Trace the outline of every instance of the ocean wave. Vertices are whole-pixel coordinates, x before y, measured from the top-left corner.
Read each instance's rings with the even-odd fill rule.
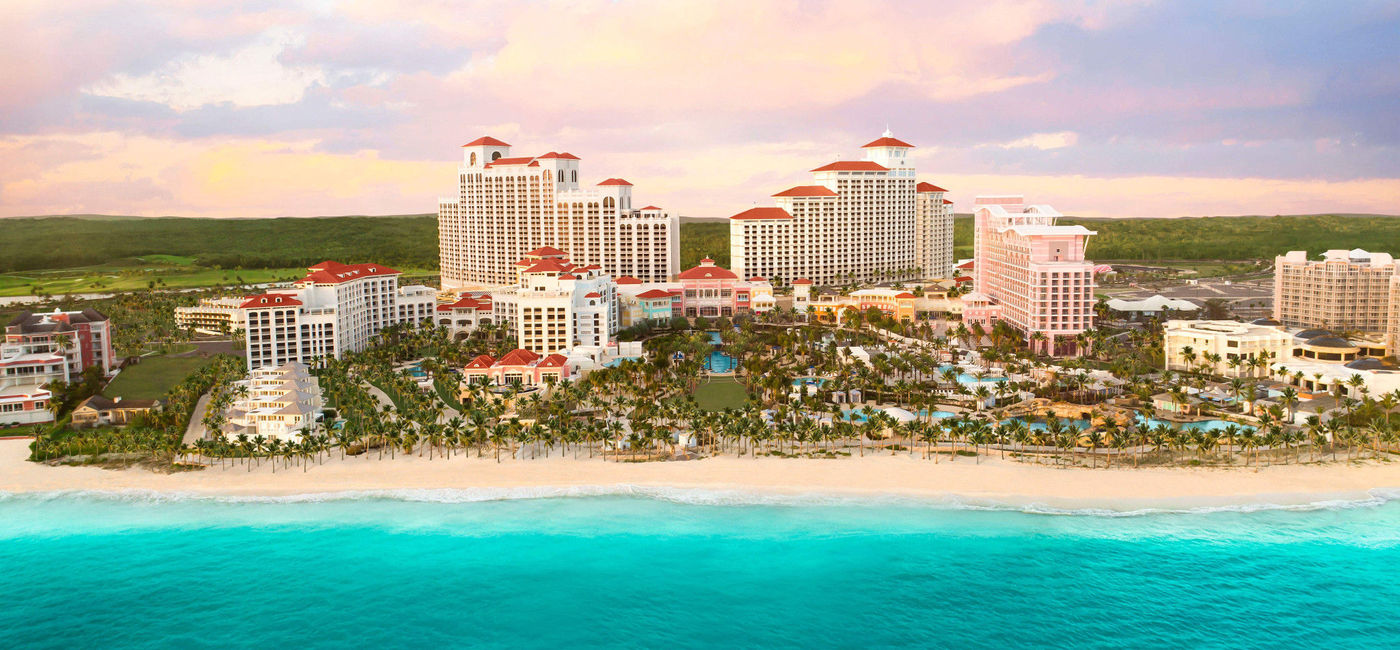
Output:
[[[163,491],[142,489],[37,491],[33,492],[0,492],[0,505],[7,501],[83,500],[146,503],[204,502],[226,504],[300,504],[351,501],[393,501],[417,503],[462,504],[522,500],[622,497],[647,499],[685,505],[717,507],[769,506],[774,507],[892,507],[1024,513],[1051,516],[1131,517],[1192,514],[1335,510],[1379,507],[1400,498],[1400,488],[1374,488],[1354,497],[1291,500],[1277,494],[1278,502],[1265,500],[1204,505],[1158,505],[1128,508],[1058,506],[1035,500],[998,499],[950,494],[936,495],[874,494],[839,492],[813,492],[791,493],[744,489],[694,488],[617,484],[609,485],[350,490],[276,495],[222,495],[183,491]]]

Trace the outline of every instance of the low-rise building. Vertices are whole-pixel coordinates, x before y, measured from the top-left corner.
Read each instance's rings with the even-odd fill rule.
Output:
[[[840,323],[847,311],[854,310],[861,312],[874,308],[891,317],[906,321],[913,320],[917,315],[919,299],[911,292],[901,289],[882,287],[858,290],[845,295],[833,290],[825,290],[813,293],[812,283],[799,281],[793,284],[793,308],[822,322]]]
[[[175,326],[183,330],[193,330],[194,332],[213,335],[227,335],[243,329],[244,313],[241,307],[247,298],[239,297],[220,297],[216,298],[203,298],[195,306],[181,306],[174,309]]]
[[[121,397],[109,398],[99,395],[94,395],[81,402],[71,413],[71,421],[74,426],[123,425],[129,424],[136,416],[147,413],[161,405],[160,400],[125,400]]]
[[[465,293],[453,301],[436,306],[436,324],[448,330],[449,335],[458,340],[465,338],[472,332],[485,325],[496,323],[490,293]]]
[[[265,367],[252,369],[245,379],[235,382],[232,388],[236,397],[227,412],[227,423],[221,432],[228,438],[235,438],[241,434],[286,440],[300,440],[303,431],[314,431],[325,407],[320,386],[303,363],[292,361],[276,367]]]
[[[1164,327],[1164,361],[1166,370],[1179,371],[1190,371],[1205,367],[1214,374],[1227,377],[1267,377],[1270,373],[1270,362],[1290,357],[1294,337],[1282,328],[1234,321],[1207,321],[1169,320]]]
[[[533,386],[556,383],[572,378],[572,368],[565,356],[560,354],[541,355],[526,349],[516,349],[497,359],[487,355],[480,355],[463,367],[462,372],[465,382],[470,383],[497,385]]]
[[[1159,317],[1168,313],[1177,312],[1187,315],[1196,313],[1201,307],[1188,300],[1168,298],[1159,294],[1148,298],[1137,300],[1128,300],[1116,298],[1107,300],[1106,304],[1111,314],[1120,319],[1136,321]]]
[[[518,347],[539,354],[547,354],[578,346],[605,346],[621,327],[616,286],[609,276],[603,274],[599,265],[575,265],[553,250],[536,250],[516,264],[517,285],[490,292],[492,316],[517,342]]]
[[[97,367],[105,375],[110,374],[114,363],[111,325],[107,317],[94,309],[65,312],[57,309],[52,312],[39,313],[23,312],[6,326],[4,343],[0,343],[0,424],[24,424],[52,421],[52,415],[47,409],[51,394],[46,387],[55,380],[74,381],[86,368]]]
[[[674,281],[646,283],[631,277],[618,278],[617,283],[619,296],[622,303],[623,326],[630,326],[642,321],[661,322],[677,316],[689,318],[716,318],[765,313],[774,309],[776,305],[772,285],[763,277],[753,277],[743,281],[736,273],[717,265],[713,259],[705,258],[696,266],[679,273]]]

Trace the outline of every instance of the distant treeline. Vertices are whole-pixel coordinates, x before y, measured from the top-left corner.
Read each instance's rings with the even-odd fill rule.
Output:
[[[301,267],[327,259],[349,263],[371,261],[408,268],[437,269],[438,253],[435,215],[396,217],[347,217],[252,219],[143,218],[105,219],[62,217],[0,219],[0,272],[78,267],[105,264],[126,258],[157,254],[194,257],[200,266],[259,268]],[[1104,220],[1065,218],[1060,223],[1083,225],[1098,232],[1089,245],[1089,258],[1108,260],[1215,260],[1266,259],[1290,250],[1307,250],[1312,255],[1328,249],[1361,247],[1382,252],[1400,253],[1400,216],[1306,216]],[[681,268],[690,268],[707,255],[723,266],[729,266],[729,226],[727,221],[688,221],[681,225]],[[959,215],[955,221],[956,256],[970,257],[972,240],[971,216]]]
[[[106,264],[126,258],[157,254],[194,257],[199,266],[229,268],[274,268],[306,266],[328,259],[349,263],[372,261],[409,268],[436,269],[439,262],[435,215],[397,217],[341,217],[257,219],[136,218],[109,219],[68,217],[0,218],[0,272],[66,268]]]

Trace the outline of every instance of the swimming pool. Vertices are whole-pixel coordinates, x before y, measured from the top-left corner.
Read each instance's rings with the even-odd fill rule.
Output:
[[[1194,431],[1198,430],[1207,431],[1222,431],[1232,422],[1216,419],[1187,423],[1179,423],[1161,420],[1138,414],[1137,419],[1140,426],[1151,428],[1163,423],[1170,427]],[[1064,424],[1073,424],[1082,429],[1087,429],[1090,425],[1089,421],[1084,419],[1063,419],[1059,420]],[[1047,423],[1040,420],[1028,421],[1029,429],[1035,431],[1043,431],[1047,429]],[[1022,417],[1016,417],[1001,421],[1003,425],[1014,420],[1028,422]],[[1246,430],[1254,430],[1254,428],[1246,425],[1236,425]]]
[[[703,362],[703,367],[708,371],[712,373],[732,373],[736,365],[734,358],[727,354],[718,350],[714,350]],[[717,346],[722,345],[722,340],[719,331],[713,331],[708,333],[711,344]]]
[[[939,368],[939,374],[949,369],[958,370],[957,381],[961,383],[988,383],[1003,382],[1007,381],[1007,377],[988,376],[980,380],[974,375],[963,372],[960,367],[953,365],[946,365]]]

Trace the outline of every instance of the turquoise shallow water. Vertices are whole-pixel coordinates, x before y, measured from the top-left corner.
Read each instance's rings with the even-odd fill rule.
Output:
[[[650,495],[482,500],[482,492],[430,492],[397,495],[255,501],[84,495],[0,497],[0,647],[502,647],[1011,647],[1023,645],[1093,647],[1398,647],[1400,639],[1393,613],[1400,602],[1400,504],[1371,501],[1289,510],[1108,514],[1046,514],[897,501],[769,500],[717,493],[661,492]]]

